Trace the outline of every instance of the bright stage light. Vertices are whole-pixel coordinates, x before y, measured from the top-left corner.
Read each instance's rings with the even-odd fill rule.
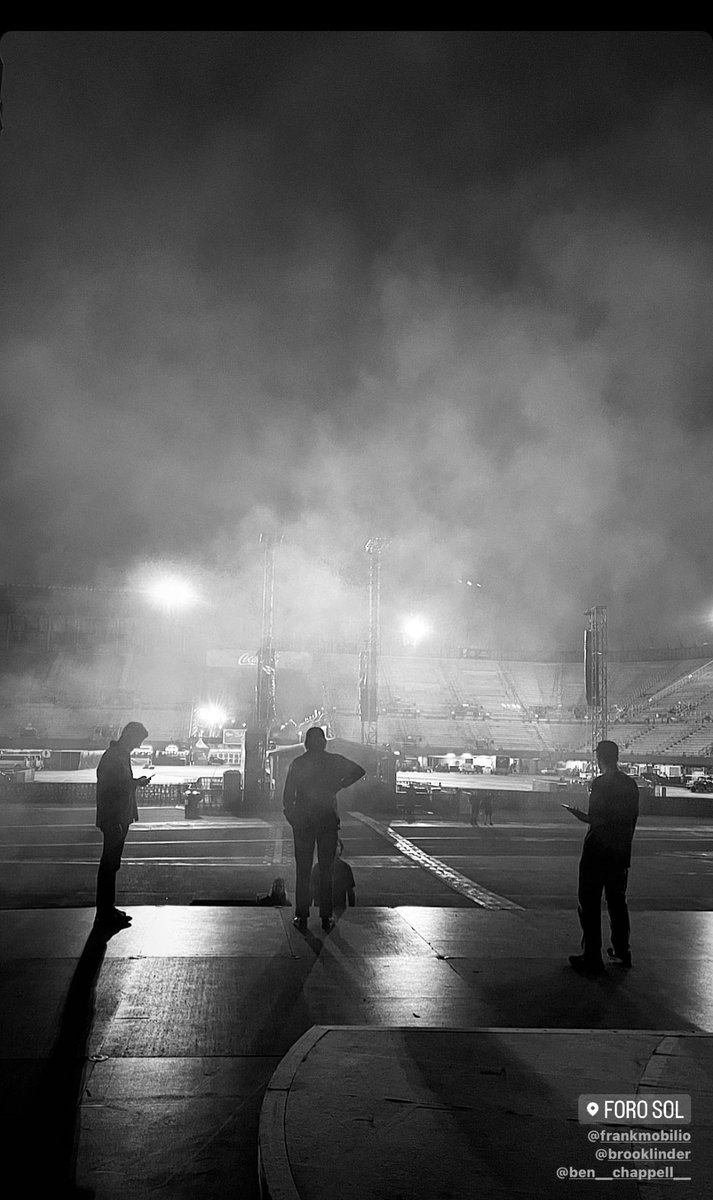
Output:
[[[200,707],[196,710],[196,716],[203,724],[211,726],[222,726],[227,719],[227,715],[226,711],[216,705],[207,704]]]
[[[405,637],[410,643],[415,644],[421,641],[430,633],[431,629],[429,622],[424,618],[418,615],[411,615],[403,621],[402,629]]]
[[[195,590],[188,580],[175,575],[165,575],[156,578],[144,587],[143,592],[153,604],[167,612],[175,612],[188,608],[198,600],[198,596]]]

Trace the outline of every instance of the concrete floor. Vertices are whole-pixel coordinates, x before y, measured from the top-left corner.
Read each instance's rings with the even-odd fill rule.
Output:
[[[554,1031],[483,1029],[424,1030],[316,1027],[307,1033],[281,1063],[270,1082],[263,1106],[260,1136],[263,1178],[272,1200],[330,1200],[335,1194],[350,1200],[387,1195],[471,1199],[475,1196],[502,1198],[551,1195],[578,1197],[606,1194],[620,1198],[667,1194],[648,1181],[642,1194],[640,1178],[622,1178],[633,1169],[651,1171],[679,1196],[706,1196],[713,1162],[713,1038],[706,1035],[665,1035],[650,1032]],[[602,1140],[613,1135],[629,1138],[631,1126],[603,1125],[586,1111],[587,1100],[611,1091],[613,1079],[619,1091],[646,1105],[646,1121],[633,1134],[656,1139],[641,1143]],[[673,1124],[648,1119],[664,1090],[676,1100],[682,1117]],[[329,1134],[329,1154],[319,1154],[314,1144],[314,1097],[322,1097],[322,1121]],[[684,1093],[691,1094],[690,1121]]]
[[[302,1164],[293,1176],[304,1200],[324,1174],[324,1161],[338,1162],[328,1147],[351,1135],[355,1147],[368,1124],[374,1086],[394,1073],[394,1054],[411,1080],[422,1077],[420,1053],[439,1059],[444,1079],[468,1062],[485,1071],[484,1042],[450,1041],[451,1051],[433,1050],[433,1031],[528,1030],[528,1070],[540,1091],[574,1094],[582,1082],[580,1042],[542,1037],[531,1030],[585,1030],[589,1054],[618,1094],[641,1080],[653,1053],[650,1042],[630,1061],[615,1038],[624,1031],[676,1036],[713,1034],[713,913],[636,913],[634,969],[611,968],[604,978],[589,982],[570,971],[566,956],[579,948],[575,913],[408,907],[350,909],[327,936],[314,920],[306,936],[292,929],[290,909],[144,906],[133,909],[133,927],[107,940],[95,935],[90,909],[0,911],[0,1076],[8,1178],[15,1169],[31,1195],[32,1188],[108,1200],[121,1198],[258,1196],[258,1123],[263,1102],[270,1107],[274,1072],[298,1040],[315,1026],[367,1027],[364,1053],[377,1056],[347,1110],[339,1106],[336,1090],[350,1056],[336,1041],[331,1068],[323,1063],[317,1084],[304,1077],[304,1119],[295,1107],[280,1151]],[[709,1057],[682,1053],[677,1089],[694,1092],[693,1119],[700,1143],[707,1129],[713,1084]],[[453,1190],[462,1160],[461,1143],[470,1136],[451,1095],[441,1113],[437,1146],[449,1162],[444,1197],[464,1194]],[[490,1153],[518,1158],[510,1143],[512,1121],[500,1126],[494,1118],[503,1107],[518,1112],[519,1076],[511,1075],[487,1129]],[[516,1189],[514,1164],[507,1177],[512,1195],[532,1195],[534,1141],[529,1137]],[[408,1187],[358,1193],[361,1197],[427,1194],[415,1174]],[[384,1026],[410,1033],[383,1053],[367,1034],[382,1037]],[[677,1183],[676,1196],[701,1196],[699,1172],[692,1184]],[[491,1174],[482,1176],[481,1195],[501,1195]],[[583,1140],[573,1165],[592,1165]],[[276,1153],[273,1129],[263,1148],[263,1159]],[[560,1144],[572,1158],[571,1128]],[[38,1153],[27,1154],[28,1129]],[[577,1114],[562,1112],[563,1129]],[[343,1177],[352,1179],[358,1155]],[[335,1092],[324,1081],[332,1070]]]

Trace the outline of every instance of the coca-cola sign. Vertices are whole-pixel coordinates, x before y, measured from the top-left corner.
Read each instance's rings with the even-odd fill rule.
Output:
[[[211,648],[206,651],[206,666],[210,669],[228,670],[236,668],[234,666],[256,669],[258,665],[258,653],[251,654],[247,653],[237,654],[235,648]],[[283,652],[274,652],[274,662],[286,667],[303,669],[311,663],[310,656],[299,653]]]

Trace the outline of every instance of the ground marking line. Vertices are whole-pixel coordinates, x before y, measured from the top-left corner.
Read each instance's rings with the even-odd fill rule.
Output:
[[[408,840],[383,823],[358,812],[352,812],[350,815],[363,822],[395,844],[399,850],[461,895],[465,896],[478,906],[489,909],[504,909],[524,911],[523,906],[488,890],[468,879],[463,875],[421,850]]]

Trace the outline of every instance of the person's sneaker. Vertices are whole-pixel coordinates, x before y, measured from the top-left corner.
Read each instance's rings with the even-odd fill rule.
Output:
[[[606,970],[603,962],[592,962],[586,959],[584,955],[570,955],[569,960],[570,964],[574,970],[583,975],[592,977],[605,974]]]
[[[611,947],[607,949],[607,954],[610,960],[614,963],[622,966],[626,968],[632,968],[632,956],[630,950],[621,955]]]
[[[293,920],[293,926],[301,932],[306,932],[308,928],[308,923],[306,918],[302,917],[295,917]]]
[[[335,923],[333,917],[326,917],[321,919],[321,927],[323,931],[328,932],[334,928]]]

